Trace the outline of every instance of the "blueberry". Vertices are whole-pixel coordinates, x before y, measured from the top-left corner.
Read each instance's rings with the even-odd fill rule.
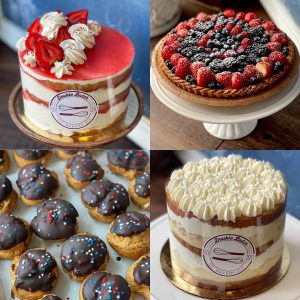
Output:
[[[236,34],[236,38],[238,41],[242,41],[243,39],[243,38],[242,34],[238,34],[237,36]]]
[[[185,79],[186,81],[192,84],[196,84],[196,81],[192,75],[187,75]]]
[[[282,53],[287,56],[288,56],[289,52],[289,48],[288,47],[284,47],[282,50]]]
[[[231,49],[233,50],[237,50],[238,46],[236,45],[231,45]]]
[[[184,39],[183,38],[179,38],[178,41],[179,43],[183,42]]]
[[[213,54],[212,52],[209,56],[209,58],[212,58],[212,60],[215,56],[214,52]]]
[[[173,67],[172,70],[171,70],[174,75],[176,71],[176,67]]]
[[[225,36],[229,35],[229,31],[227,29],[223,29],[222,32],[223,35]]]
[[[223,48],[227,50],[228,49],[230,48],[229,45],[225,44],[224,46],[223,44]]]
[[[259,83],[261,80],[262,79],[258,76],[254,76],[256,77],[251,77],[248,81],[249,85],[253,85]]]
[[[168,68],[168,69],[172,70],[173,66],[170,60],[166,60],[165,63]]]
[[[211,59],[208,58],[204,60],[204,62],[207,66],[211,61]]]
[[[275,73],[279,71],[283,68],[284,64],[281,62],[277,62],[274,64],[273,71]]]
[[[216,89],[222,89],[223,87],[224,86],[216,82],[210,82],[208,85],[209,88]]]
[[[244,26],[245,22],[246,21],[240,20],[238,20],[236,24],[237,25],[239,25]]]

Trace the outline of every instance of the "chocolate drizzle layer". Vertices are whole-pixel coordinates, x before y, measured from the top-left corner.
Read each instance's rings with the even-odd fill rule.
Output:
[[[13,190],[11,181],[4,175],[0,175],[0,202],[1,202],[7,198],[12,192]]]
[[[33,219],[31,223],[31,227],[35,234],[44,239],[51,240],[55,240],[66,239],[74,234],[76,230],[76,218],[78,217],[78,213],[75,207],[69,202],[64,200],[56,199],[50,199],[52,200],[47,200],[40,204],[37,208],[37,215]]]
[[[28,231],[25,226],[24,222],[20,219],[13,216],[14,215],[0,214],[0,250],[7,250],[12,248],[17,245],[26,241],[28,237]]]
[[[106,257],[107,253],[107,248],[105,243],[99,238],[92,235],[86,234],[80,234],[73,236],[66,241],[63,246],[61,256],[61,261],[64,268],[68,271],[72,271],[75,276],[84,276],[89,274],[94,271],[98,270],[105,262]]]
[[[81,197],[83,201],[92,207],[97,207],[100,214],[105,216],[109,216],[113,214],[119,214],[125,212],[130,203],[128,192],[126,190],[122,185],[117,183],[113,183],[106,179],[101,180],[95,180],[90,183],[82,192]]]
[[[85,282],[82,289],[83,299],[86,300],[129,300],[131,295],[131,290],[127,282],[123,277],[119,275],[115,275],[107,272],[102,272],[98,271],[91,274]]]
[[[145,285],[150,286],[150,258],[147,254],[147,256],[142,258],[139,262],[135,268],[133,272],[134,279],[136,283]]]
[[[146,198],[150,196],[150,177],[149,173],[145,172],[142,174],[137,176],[136,179],[135,183],[134,188],[136,194],[141,197]]]
[[[117,217],[113,223],[110,230],[111,232],[124,237],[133,235],[141,233],[145,231],[150,225],[150,221],[147,215],[136,212],[131,211],[122,214]]]
[[[15,272],[15,280],[14,284],[16,288],[19,288],[30,292],[41,291],[48,291],[52,290],[54,283],[57,279],[55,274],[54,269],[57,265],[55,260],[49,252],[43,249],[31,249],[22,254],[19,260],[17,268]]]
[[[45,156],[49,153],[49,150],[15,150],[15,153],[19,156],[26,160],[37,160]]]
[[[46,167],[40,163],[33,163],[27,165],[20,170],[18,176],[17,184],[20,189],[21,194],[26,198],[32,200],[43,200],[48,198],[53,195],[53,193],[58,187],[58,181]]]
[[[61,298],[55,295],[47,295],[43,297],[42,300],[63,300]]]
[[[71,169],[71,171],[70,175],[76,180],[80,182],[91,181],[95,179],[97,179],[98,176],[102,170],[100,166],[98,164],[87,151],[83,151],[85,152],[80,153],[74,157],[68,160],[66,166],[67,169]]]
[[[111,150],[107,152],[108,161],[112,164],[125,169],[128,170],[132,169],[135,170],[139,171],[143,171],[147,165],[149,160],[147,153],[145,151],[137,150]]]

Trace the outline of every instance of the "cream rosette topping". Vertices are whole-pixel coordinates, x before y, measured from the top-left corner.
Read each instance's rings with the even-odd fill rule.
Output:
[[[281,172],[277,170],[268,162],[258,161],[250,158],[244,159],[238,155],[231,155],[227,157],[218,157],[208,160],[202,160],[198,162],[189,162],[181,169],[173,172],[167,187],[167,191],[173,200],[177,202],[182,210],[186,212],[191,212],[200,219],[209,220],[216,217],[220,220],[235,222],[236,218],[241,216],[254,217],[261,215],[262,212],[271,210],[280,203],[284,203],[286,198],[287,187],[284,176]]]
[[[101,26],[96,21],[88,20],[88,10],[81,10],[69,13],[65,17],[62,12],[58,11],[47,13],[40,19],[35,20],[28,29],[28,36],[18,41],[17,47],[24,61],[24,64],[34,68],[37,67],[48,71],[53,74],[58,78],[61,78],[65,75],[72,75],[74,69],[74,65],[83,65],[87,59],[85,50],[93,48],[95,44],[95,37],[101,33]]]

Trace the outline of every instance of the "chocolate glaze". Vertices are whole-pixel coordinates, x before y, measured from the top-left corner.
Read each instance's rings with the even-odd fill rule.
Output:
[[[92,207],[98,207],[98,211],[101,215],[108,216],[115,214],[119,214],[125,212],[130,203],[128,193],[122,185],[117,183],[113,183],[106,179],[101,180],[93,180],[82,192],[81,197],[83,201]]]
[[[1,202],[7,198],[12,192],[13,190],[11,181],[4,175],[0,175],[0,202]]]
[[[26,198],[32,200],[39,200],[48,199],[58,187],[58,183],[57,179],[53,176],[49,170],[39,162],[40,163],[35,163],[29,164],[22,168],[19,172],[18,177],[17,184],[20,189],[21,194]]]
[[[133,274],[135,282],[139,284],[143,284],[149,286],[150,286],[150,258],[148,254],[147,256],[142,258],[137,265],[133,271]]]
[[[49,150],[15,150],[15,153],[19,156],[26,160],[37,160],[45,156],[49,153]]]
[[[131,169],[139,171],[143,171],[146,166],[147,166],[149,159],[147,154],[145,151],[137,150],[118,150],[114,149],[116,150],[111,150],[107,152],[108,161],[112,164],[125,169],[127,170],[131,170]]]
[[[101,168],[98,164],[87,151],[83,151],[85,152],[80,153],[74,157],[68,160],[66,166],[67,169],[71,169],[71,176],[76,180],[80,182],[91,181],[97,178],[102,169]]]
[[[146,198],[150,196],[150,177],[149,173],[145,172],[142,174],[137,176],[136,179],[135,183],[134,188],[136,194],[141,197]]]
[[[129,300],[131,295],[131,290],[127,282],[123,277],[119,275],[115,275],[107,272],[102,272],[98,271],[91,274],[85,282],[82,291],[83,299],[86,300]]]
[[[64,268],[68,271],[72,271],[75,276],[84,276],[89,274],[97,270],[104,264],[107,253],[107,249],[106,245],[100,238],[87,234],[81,234],[70,237],[64,244],[62,250],[61,257],[61,261]]]
[[[15,217],[12,215],[4,214],[0,214],[0,250],[7,250],[12,248],[17,245],[26,241],[28,237],[28,231],[25,226],[24,222],[20,219]]]
[[[47,295],[43,297],[42,300],[63,300],[61,298],[55,295]]]
[[[124,237],[144,232],[150,225],[150,221],[148,217],[144,214],[142,214],[138,212],[129,211],[118,216],[113,223],[110,230],[111,232]]]
[[[30,292],[41,291],[48,291],[52,290],[53,285],[57,278],[54,269],[57,265],[55,260],[49,252],[43,249],[31,249],[22,254],[19,260],[18,265],[15,272],[15,280],[14,284],[16,288],[19,288]]]
[[[40,204],[37,208],[37,215],[33,219],[31,223],[31,227],[35,234],[44,239],[49,240],[53,240],[66,239],[74,234],[76,229],[76,218],[78,217],[78,213],[75,207],[69,202],[64,200],[56,199],[50,199],[52,200],[47,200]]]

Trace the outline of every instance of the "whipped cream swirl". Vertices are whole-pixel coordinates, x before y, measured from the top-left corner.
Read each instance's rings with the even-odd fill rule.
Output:
[[[58,62],[60,61],[56,61],[51,69],[51,72],[53,75],[54,73],[57,78],[61,78],[64,75],[72,75],[72,73],[74,70],[73,66],[68,62],[64,60],[65,61]]]
[[[98,36],[101,32],[101,25],[97,22],[92,20],[88,20],[88,24],[87,25],[89,29],[93,34],[94,36]]]
[[[65,26],[69,23],[67,21],[62,12],[51,12],[46,14],[41,18],[40,22],[43,26],[43,28],[41,34],[42,35],[46,37],[50,40],[54,39],[55,38],[60,27]]]
[[[95,43],[95,38],[92,31],[91,32],[89,28],[87,25],[83,24],[74,24],[68,30],[72,38],[76,41],[82,43],[85,47],[90,49],[93,48],[93,47]]]
[[[25,61],[25,65],[30,65],[32,67],[36,67],[37,63],[36,64],[36,59],[35,52],[31,51],[28,51],[23,57],[23,58]]]
[[[69,40],[64,40],[64,41],[60,43],[60,45],[64,50],[65,57],[65,61],[70,63],[73,64],[78,65],[83,64],[86,60],[87,58],[85,52],[84,54],[84,49],[85,49],[84,45],[79,42],[76,42],[76,41],[72,39],[67,39]]]
[[[231,155],[227,157],[218,157],[208,160],[202,160],[198,162],[188,162],[182,169],[174,171],[171,176],[167,189],[174,201],[178,202],[180,208],[186,212],[191,212],[200,219],[207,220],[217,217],[220,220],[235,222],[236,218],[241,216],[254,217],[261,215],[262,212],[271,210],[277,205],[285,202],[287,189],[284,175],[273,167],[269,162],[258,161],[253,159],[244,159],[238,155]]]

